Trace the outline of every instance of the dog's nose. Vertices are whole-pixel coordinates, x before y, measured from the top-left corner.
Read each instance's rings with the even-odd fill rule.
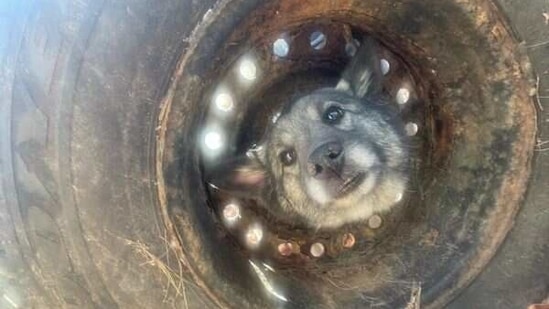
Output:
[[[339,176],[341,173],[343,165],[344,152],[343,145],[337,141],[336,141],[323,144],[319,146],[310,154],[308,162],[309,166],[308,167],[310,175],[319,178],[326,178],[332,176]]]

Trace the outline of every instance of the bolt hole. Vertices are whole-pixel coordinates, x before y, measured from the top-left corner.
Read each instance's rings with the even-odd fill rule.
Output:
[[[357,46],[355,44],[351,43],[347,43],[345,47],[345,51],[346,53],[349,57],[353,57],[356,54],[357,50]]]
[[[278,245],[278,250],[279,254],[283,256],[287,256],[291,255],[293,251],[293,247],[292,243],[288,242],[286,242]]]
[[[217,108],[223,111],[227,112],[231,110],[234,106],[234,101],[230,94],[226,93],[220,93],[215,97],[214,101]]]
[[[418,125],[415,123],[407,123],[405,126],[405,131],[408,136],[415,136],[417,133],[419,129]]]
[[[206,147],[212,150],[219,150],[223,145],[223,139],[220,133],[213,131],[206,133],[206,134],[204,138],[204,143]]]
[[[396,95],[396,99],[397,103],[401,105],[405,104],[409,101],[410,97],[410,91],[406,88],[400,88],[397,93]]]
[[[290,46],[287,40],[283,38],[278,38],[280,39],[275,40],[273,44],[273,54],[278,57],[282,58],[286,57],[289,53]]]
[[[313,49],[317,50],[321,50],[322,49],[326,46],[327,42],[327,38],[325,34],[319,31],[314,31],[310,36],[310,45]]]
[[[245,237],[247,246],[251,249],[253,249],[258,248],[263,238],[263,230],[258,224],[254,224],[249,227],[247,231]]]
[[[240,74],[245,80],[252,81],[256,79],[257,77],[257,67],[255,63],[255,62],[250,59],[245,59],[240,63],[239,70]]]
[[[372,229],[376,229],[380,228],[383,222],[382,218],[378,215],[372,215],[368,220],[368,226]]]
[[[317,242],[312,245],[310,249],[310,252],[313,257],[321,257],[324,255],[325,251],[325,246],[321,243]]]
[[[387,75],[389,73],[390,69],[390,65],[389,61],[385,59],[381,59],[380,61],[380,65],[381,71],[383,75]]]
[[[223,210],[223,215],[225,219],[228,223],[233,223],[239,219],[240,217],[240,210],[237,204],[227,204]]]

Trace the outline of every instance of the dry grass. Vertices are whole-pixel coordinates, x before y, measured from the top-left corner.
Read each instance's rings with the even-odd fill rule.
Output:
[[[549,151],[549,146],[546,145],[549,144],[549,140],[547,140],[543,141],[538,139],[538,140],[535,146],[535,151],[540,152],[544,152]]]
[[[184,308],[188,309],[189,305],[186,290],[186,286],[193,283],[184,277],[185,267],[182,262],[177,259],[174,263],[178,266],[175,270],[171,265],[170,259],[171,247],[164,237],[159,237],[164,241],[165,247],[165,253],[159,256],[153,253],[150,247],[142,241],[138,240],[136,241],[115,235],[109,232],[110,235],[122,241],[125,245],[129,247],[139,256],[145,261],[139,265],[151,267],[155,271],[159,272],[166,280],[166,286],[164,298],[164,301],[167,302],[171,292],[173,291],[176,297],[182,297],[183,299]],[[172,303],[174,307],[175,309],[175,304]]]
[[[543,105],[541,104],[540,97],[541,99],[540,92],[540,88],[539,90],[540,84],[540,80],[539,76],[536,76],[535,92],[534,94],[536,101],[537,104],[540,111],[544,111]]]
[[[185,283],[190,283],[183,276],[183,267],[181,263],[177,262],[178,270],[174,269],[167,264],[162,258],[153,254],[148,246],[139,240],[135,241],[127,239],[124,239],[125,244],[129,246],[140,256],[145,260],[141,265],[146,265],[154,268],[160,272],[166,279],[168,288],[166,290],[165,299],[168,298],[170,290],[174,291],[176,296],[182,296],[185,304],[185,308],[189,308],[186,292]],[[167,251],[164,255],[167,257],[169,254]]]

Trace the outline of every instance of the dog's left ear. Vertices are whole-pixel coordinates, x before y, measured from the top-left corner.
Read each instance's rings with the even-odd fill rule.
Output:
[[[358,50],[349,63],[343,72],[341,78],[335,89],[347,92],[359,98],[363,98],[369,95],[373,95],[381,92],[383,76],[380,65],[380,61],[375,50],[376,43],[370,38],[365,38],[361,44]]]
[[[262,193],[267,181],[267,171],[261,162],[257,157],[246,155],[241,155],[234,158],[228,159],[206,174],[206,181],[210,184],[219,189],[225,191],[238,197],[251,198],[258,197]]]

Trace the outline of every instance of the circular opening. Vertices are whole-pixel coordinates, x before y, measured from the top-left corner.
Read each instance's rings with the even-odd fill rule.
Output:
[[[374,215],[368,219],[368,226],[372,229],[377,229],[381,227],[382,225],[382,218],[378,215]]]
[[[390,63],[385,59],[381,59],[380,62],[381,66],[380,64],[381,70],[383,75],[387,75],[389,73],[390,69]]]
[[[325,246],[321,243],[317,242],[312,245],[310,249],[310,254],[314,257],[318,258],[323,256],[325,252]]]
[[[396,95],[396,100],[398,104],[405,104],[409,101],[410,97],[410,90],[406,88],[399,88]]]
[[[347,55],[351,57],[355,55],[357,50],[357,47],[355,43],[353,42],[348,42],[350,43],[346,43],[345,52],[346,50]]]
[[[239,220],[241,216],[240,213],[240,209],[238,205],[233,203],[226,205],[223,210],[223,216],[225,220],[227,225],[233,225]]]
[[[230,94],[226,93],[220,93],[215,97],[215,101],[216,107],[222,111],[227,112],[233,109],[234,105],[234,102]]]
[[[244,58],[241,62],[239,66],[239,70],[241,77],[248,81],[254,81],[257,77],[257,69],[256,64],[252,59]]]
[[[314,31],[310,36],[310,44],[312,48],[316,50],[320,50],[326,47],[327,42],[327,38],[325,34],[319,31]]]
[[[290,48],[289,43],[283,38],[278,38],[273,44],[273,54],[277,56],[282,58],[287,56],[289,52]]]
[[[415,123],[408,123],[405,125],[405,129],[406,135],[411,136],[412,136],[416,135],[419,129],[418,125]]]
[[[165,186],[164,201],[181,241],[183,254],[196,281],[219,303],[234,306],[277,307],[281,302],[293,308],[332,304],[336,307],[372,306],[381,300],[386,308],[404,307],[415,285],[421,285],[423,303],[434,306],[445,302],[472,279],[495,252],[513,219],[528,174],[520,171],[530,157],[523,143],[531,143],[532,117],[528,98],[521,91],[527,84],[518,65],[514,55],[502,53],[501,45],[515,48],[515,41],[500,39],[475,23],[482,22],[474,18],[494,9],[478,4],[478,11],[463,8],[474,4],[434,1],[395,8],[391,5],[347,2],[334,7],[327,3],[313,1],[293,2],[284,0],[267,3],[247,12],[245,17],[221,9],[210,16],[211,24],[196,39],[186,55],[166,120],[160,155]],[[357,53],[364,37],[373,38],[383,78],[382,93],[392,101],[389,105],[399,116],[408,151],[407,190],[390,195],[396,205],[387,211],[377,212],[368,218],[335,228],[313,228],[294,218],[267,211],[245,190],[226,190],[218,184],[210,182],[210,173],[230,164],[232,160],[252,160],[265,151],[261,141],[287,114],[287,108],[299,98],[320,88],[342,86],[340,74]],[[238,186],[261,184],[263,175],[254,173]],[[500,20],[495,18],[490,24],[505,32]],[[512,190],[507,182],[511,170],[514,174]],[[293,154],[287,164],[295,164]],[[219,41],[211,45],[212,36]]]
[[[204,137],[204,143],[208,151],[214,150],[218,150],[223,147],[223,139],[220,133],[215,131],[210,131],[212,132],[207,132]]]

